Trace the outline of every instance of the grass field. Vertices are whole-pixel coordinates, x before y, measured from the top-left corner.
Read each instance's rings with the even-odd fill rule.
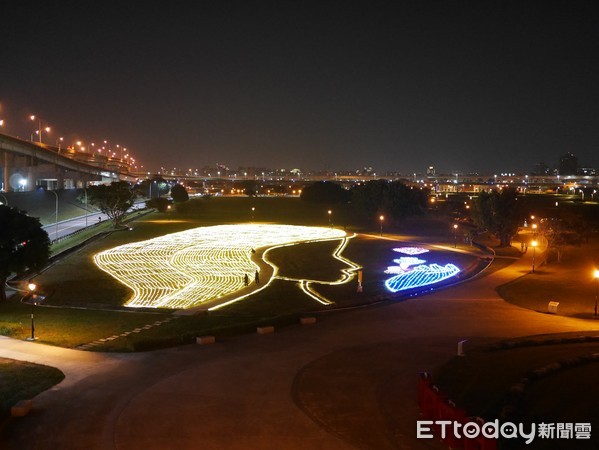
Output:
[[[3,358],[0,358],[0,401],[0,422],[10,414],[10,410],[18,401],[31,399],[40,393],[48,389],[58,383],[64,378],[64,374],[56,368],[26,362]]]
[[[41,294],[46,295],[46,307],[36,307],[36,332],[41,342],[68,347],[74,347],[121,333],[169,316],[170,310],[132,310],[123,306],[133,293],[128,288],[98,268],[93,261],[93,254],[130,242],[136,242],[196,227],[214,225],[221,222],[249,222],[252,206],[256,220],[263,219],[271,223],[289,223],[299,225],[328,225],[328,215],[325,209],[291,198],[241,198],[216,198],[197,201],[197,207],[187,214],[167,213],[152,213],[130,223],[132,230],[117,231],[101,235],[75,251],[65,255],[35,278]],[[307,312],[366,303],[384,297],[391,297],[382,284],[388,276],[384,271],[398,255],[391,250],[400,243],[392,240],[358,237],[350,240],[342,255],[363,267],[364,293],[356,293],[357,281],[335,286],[313,285],[316,291],[335,303],[331,306],[324,306],[306,295],[295,281],[274,280],[268,288],[212,314],[182,318],[144,332],[113,340],[93,349],[129,351],[188,342],[195,336],[210,333],[228,333],[247,330],[250,325],[267,321],[296,321],[298,316]],[[268,256],[281,270],[280,275],[291,278],[316,280],[327,282],[338,280],[345,265],[331,256],[339,241],[331,241],[281,247],[271,251]],[[0,305],[0,320],[12,325],[13,337],[25,338],[29,332],[28,318],[30,311],[29,306],[13,302],[8,305]],[[437,263],[453,262],[463,267],[470,265],[476,258],[458,253],[449,255],[442,252],[433,252]]]

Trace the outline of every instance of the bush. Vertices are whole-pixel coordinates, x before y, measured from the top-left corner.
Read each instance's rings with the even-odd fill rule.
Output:
[[[21,323],[5,322],[0,322],[0,335],[7,336],[13,336],[21,334],[23,329],[23,325]]]
[[[160,212],[166,212],[168,208],[169,204],[169,202],[166,198],[158,197],[160,198],[155,198],[150,200],[146,203],[149,208],[153,208]]]
[[[173,199],[175,203],[181,203],[185,202],[189,200],[189,196],[186,190],[183,186],[179,184],[176,184],[172,186],[171,191],[171,196]]]

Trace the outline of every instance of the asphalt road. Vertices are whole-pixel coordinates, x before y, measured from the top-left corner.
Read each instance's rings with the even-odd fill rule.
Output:
[[[44,226],[43,228],[48,234],[51,241],[68,235],[87,227],[102,221],[110,220],[106,214],[99,212],[97,213],[92,213],[71,219],[62,221]],[[145,206],[145,202],[140,202],[135,204],[134,208],[131,210],[138,209],[143,209]]]
[[[537,313],[508,304],[497,295],[495,287],[530,271],[530,261],[527,256],[506,268],[432,294],[389,305],[359,309],[321,316],[315,325],[288,326],[269,335],[247,335],[228,338],[211,345],[189,345],[171,349],[137,354],[101,354],[56,348],[5,338],[0,339],[0,356],[31,361],[58,367],[67,375],[63,382],[34,399],[34,411],[25,418],[12,420],[3,430],[0,448],[7,449],[302,449],[443,449],[435,440],[416,440],[416,422],[419,417],[416,401],[417,374],[440,365],[455,354],[457,341],[467,339],[466,356],[469,346],[498,339],[525,335],[598,329],[597,322]]]

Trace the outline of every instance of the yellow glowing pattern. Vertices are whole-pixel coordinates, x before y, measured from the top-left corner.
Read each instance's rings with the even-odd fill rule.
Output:
[[[263,224],[240,224],[197,228],[167,235],[145,241],[127,244],[96,254],[94,260],[97,266],[133,290],[133,296],[125,306],[139,307],[185,309],[227,295],[244,288],[243,274],[253,275],[260,268],[250,259],[256,248],[280,246],[286,244],[319,240],[342,239],[345,243],[346,233],[340,230],[329,228]]]
[[[299,279],[277,276],[276,278],[284,280],[293,281],[297,282],[304,293],[323,305],[329,305],[334,303],[318,293],[312,288],[312,284],[335,285],[343,284],[348,282],[354,278],[356,271],[362,268],[341,255],[347,244],[349,238],[345,237],[341,241],[339,245],[335,250],[332,256],[348,266],[347,268],[341,270],[341,276],[338,280],[331,282],[317,280]],[[270,261],[269,264],[273,265]]]

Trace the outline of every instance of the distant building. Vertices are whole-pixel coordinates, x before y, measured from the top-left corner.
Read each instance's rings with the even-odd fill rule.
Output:
[[[596,176],[597,174],[597,169],[593,168],[586,167],[582,167],[578,169],[578,173],[579,175],[592,176]]]
[[[573,153],[569,152],[560,157],[559,166],[559,175],[573,175],[577,174],[578,170],[578,159]]]
[[[427,169],[427,173],[426,171],[427,176],[435,176],[436,174],[436,172],[434,166],[429,166]]]
[[[551,172],[549,167],[543,162],[536,163],[533,172],[533,174],[540,175],[549,175]]]

